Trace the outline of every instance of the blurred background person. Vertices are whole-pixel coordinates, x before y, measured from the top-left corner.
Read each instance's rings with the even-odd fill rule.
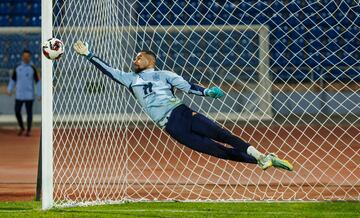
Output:
[[[27,127],[25,135],[30,137],[31,131],[33,112],[33,104],[35,97],[35,84],[37,88],[36,93],[40,101],[41,93],[41,86],[40,79],[37,73],[36,69],[31,60],[31,52],[28,50],[24,50],[21,55],[22,63],[16,67],[13,72],[10,79],[7,91],[9,96],[11,96],[15,87],[15,113],[20,130],[18,134],[20,136],[24,133],[25,129],[21,113],[22,105],[25,104],[27,115]]]

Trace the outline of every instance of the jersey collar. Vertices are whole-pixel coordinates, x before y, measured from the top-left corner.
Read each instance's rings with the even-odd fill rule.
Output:
[[[154,71],[154,68],[149,68],[147,69],[146,69],[140,72],[141,73],[151,72]]]

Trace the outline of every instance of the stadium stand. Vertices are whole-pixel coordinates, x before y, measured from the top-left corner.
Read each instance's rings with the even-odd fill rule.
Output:
[[[190,4],[186,4],[185,0],[174,1],[166,0],[154,0],[150,2],[145,0],[141,0],[134,6],[139,15],[137,22],[142,25],[148,24],[153,25],[167,25],[171,23],[178,25],[194,25],[198,23],[209,25],[213,22],[218,25],[226,23],[237,25],[258,24],[267,24],[270,28],[270,56],[272,72],[272,78],[276,81],[281,82],[290,80],[301,81],[309,77],[308,72],[312,69],[323,69],[316,72],[322,72],[325,79],[329,81],[340,80],[349,80],[360,81],[359,73],[360,65],[360,12],[360,6],[354,1],[347,0],[338,2],[329,0],[313,1],[310,5],[299,0],[293,1],[236,1],[232,3],[223,0],[217,1],[208,1],[204,5],[192,0]],[[16,1],[5,0],[0,3],[0,26],[40,26],[40,0]],[[19,48],[27,48],[37,55],[33,60],[35,65],[40,67],[40,34],[35,34],[30,37],[22,36],[0,35],[0,56],[3,61],[0,64],[1,73],[2,77],[17,64]],[[174,39],[173,48],[167,48],[165,43],[161,49],[160,57],[172,56],[166,62],[169,66],[173,64],[182,65],[189,61],[194,66],[198,60],[194,51],[187,60],[180,58],[174,63],[177,53],[171,51],[186,52],[186,49],[181,50],[182,42],[181,35],[176,35]],[[235,54],[230,54],[222,63],[224,67],[232,61],[236,61],[240,64],[245,64],[244,60],[251,57],[251,51],[256,48],[246,39],[251,37],[238,36],[243,39],[236,42],[241,44],[240,48],[246,48],[246,52],[242,53],[242,57],[237,59]],[[205,55],[199,65],[210,62],[210,67],[216,67],[220,62],[209,59],[215,53],[215,49],[219,48],[214,39],[206,49],[209,55]],[[191,37],[193,41],[185,43],[189,46],[199,43],[199,38]],[[226,56],[228,50],[225,46],[219,56]],[[219,4],[225,4],[225,10],[220,10]],[[189,18],[188,14],[193,14],[195,8],[199,8],[193,16]],[[257,64],[255,58],[249,65]],[[214,37],[211,33],[202,37]],[[205,14],[206,18],[199,20]],[[265,13],[256,13],[261,10]],[[311,78],[317,79],[319,75]],[[253,13],[257,16],[249,16]],[[164,18],[163,14],[168,14]],[[229,41],[228,44],[235,43]]]
[[[272,75],[275,80],[281,82],[292,80],[299,82],[308,79],[310,70],[314,69],[325,74],[323,78],[329,81],[347,81],[351,79],[359,81],[359,70],[360,64],[359,60],[360,52],[357,46],[360,42],[360,15],[360,6],[354,1],[331,1],[327,0],[319,1],[313,1],[309,4],[299,0],[293,1],[237,1],[233,4],[227,1],[207,1],[204,6],[195,1],[187,5],[184,0],[176,1],[154,1],[150,3],[144,0],[140,0],[136,6],[139,13],[138,22],[144,26],[147,22],[151,25],[166,25],[174,22],[179,25],[193,25],[197,23],[208,25],[215,20],[216,25],[223,25],[225,20],[230,24],[238,25],[257,24],[265,24],[269,26],[271,31],[270,38],[270,45],[274,45],[270,49]],[[251,56],[251,49],[249,49],[249,40],[238,40],[242,48],[246,48],[246,52],[241,53],[245,57],[238,60],[238,64],[242,65],[247,64],[241,61]],[[195,14],[192,18],[186,15],[193,13],[194,9],[200,7],[198,11],[205,14],[205,19],[199,20],[200,15]],[[206,51],[212,54],[211,48],[219,48],[214,41]],[[162,53],[160,56],[166,57],[166,49],[161,48]],[[219,62],[210,61],[210,66],[215,67]],[[225,10],[220,10],[219,4],[225,4]],[[191,57],[188,61],[193,61],[192,65],[196,64],[196,59]],[[311,79],[317,79],[321,76],[316,73]],[[183,65],[185,60],[179,59],[178,64]],[[214,14],[221,14],[220,18],[216,19]],[[226,56],[227,49],[223,49],[223,55]],[[174,14],[183,14],[177,18]],[[228,60],[221,63],[226,66]],[[265,13],[257,13],[257,11],[265,11]],[[167,17],[159,16],[167,13]],[[191,44],[197,43],[197,38]],[[206,56],[203,60],[207,63]],[[208,37],[214,37],[211,33]],[[340,24],[333,27],[336,23]],[[257,64],[254,62],[249,65]],[[232,54],[227,57],[231,58]]]

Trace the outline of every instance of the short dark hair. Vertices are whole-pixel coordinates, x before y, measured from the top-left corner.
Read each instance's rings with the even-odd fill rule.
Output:
[[[155,62],[156,65],[156,58],[157,60],[156,56],[157,55],[153,52],[149,50],[142,50],[139,52],[144,53],[153,57]]]
[[[30,50],[26,49],[24,49],[22,53],[22,54],[27,53],[31,55],[32,54]]]

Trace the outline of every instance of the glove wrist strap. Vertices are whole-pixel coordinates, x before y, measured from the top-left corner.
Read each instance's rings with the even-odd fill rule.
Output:
[[[206,88],[206,90],[205,88],[203,92],[204,96],[208,96],[208,92],[207,94],[208,90],[208,88]]]
[[[88,55],[86,55],[86,57],[89,61],[94,55],[94,53],[90,51]]]

